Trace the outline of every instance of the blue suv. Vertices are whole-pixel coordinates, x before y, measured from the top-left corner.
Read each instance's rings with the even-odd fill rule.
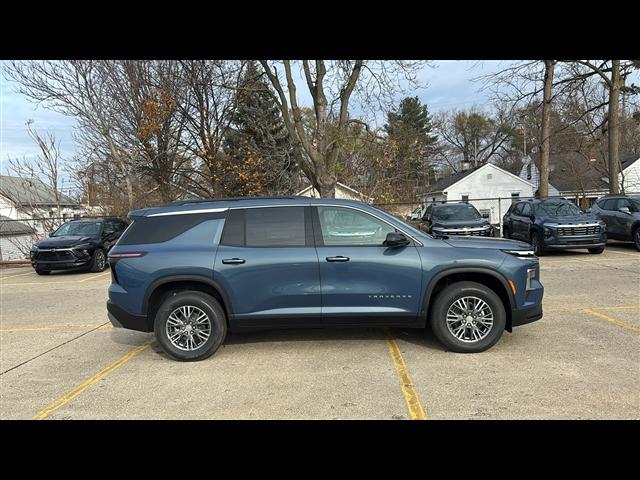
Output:
[[[470,237],[437,239],[369,205],[356,201],[296,197],[288,198],[214,200],[183,202],[128,213],[132,223],[109,253],[112,277],[107,308],[113,326],[154,333],[164,352],[179,360],[198,360],[212,355],[224,341],[226,333],[253,329],[339,326],[350,327],[365,326],[423,328],[429,323],[436,337],[449,349],[458,352],[480,352],[493,346],[507,329],[541,319],[543,290],[538,260],[527,243],[503,239]]]

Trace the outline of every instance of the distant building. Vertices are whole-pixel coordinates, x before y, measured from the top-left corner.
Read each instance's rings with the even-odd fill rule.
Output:
[[[0,215],[0,261],[11,260],[21,260],[26,258],[26,255],[34,241],[36,230],[22,222]]]
[[[340,199],[345,199],[363,201],[363,202],[372,203],[373,199],[350,187],[337,181],[335,191],[335,198]],[[311,185],[309,185],[295,195],[315,198],[320,198],[319,192]]]
[[[54,191],[37,178],[25,178],[10,176],[0,176],[0,215],[16,220],[26,220],[28,224],[34,228],[40,233],[44,233],[44,227],[41,222],[35,222],[34,219],[43,218],[72,218],[83,213],[83,210],[79,203],[68,196],[60,193],[58,201]]]
[[[634,154],[627,154],[622,157],[621,164],[620,182],[623,187],[624,192],[640,194],[640,160],[640,155]]]
[[[437,181],[419,195],[425,205],[431,202],[454,202],[467,201],[472,204],[494,225],[499,225],[504,214],[509,207],[511,202],[521,198],[534,197],[535,188],[533,184],[491,163],[487,163],[483,165],[450,175]],[[499,202],[498,198],[507,199]]]

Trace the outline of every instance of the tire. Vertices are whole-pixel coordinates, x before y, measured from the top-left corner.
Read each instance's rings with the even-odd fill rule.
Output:
[[[36,270],[37,275],[48,275],[52,272],[49,271],[36,269],[35,272]]]
[[[531,240],[530,242],[533,248],[535,256],[543,256],[545,252],[544,247],[541,242],[540,237],[538,232],[533,232],[531,235]]]
[[[194,361],[206,359],[215,353],[225,339],[227,332],[227,325],[226,316],[222,307],[213,297],[202,292],[185,290],[172,293],[166,296],[156,314],[154,325],[154,330],[156,338],[163,351],[173,358],[180,361]],[[202,314],[206,315],[209,324],[203,325],[199,328],[203,333],[207,333],[207,325],[209,335],[205,338],[201,335],[187,333],[191,332],[197,332],[195,321],[199,319]],[[169,336],[170,331],[178,336],[173,342]],[[184,323],[188,329],[181,334],[179,330]],[[190,317],[185,316],[190,313]]]
[[[633,239],[635,246],[638,251],[640,251],[640,226],[636,227],[633,233]]]
[[[588,251],[591,254],[600,254],[604,252],[605,248],[606,247],[601,247],[597,248],[589,248]]]
[[[480,283],[464,281],[449,285],[437,295],[430,313],[429,322],[436,338],[449,350],[461,353],[475,353],[485,351],[494,345],[501,337],[504,331],[506,323],[506,315],[504,306],[496,293],[488,287]],[[490,327],[484,332],[476,331],[480,338],[472,341],[472,329],[477,327],[483,329],[476,320],[476,326],[465,327],[456,338],[456,330],[462,326],[461,322],[470,320],[471,315],[458,321],[448,322],[447,315],[461,310],[454,305],[461,299],[466,299],[467,305],[473,304],[480,306],[484,303],[493,317],[493,321]],[[485,317],[488,317],[487,310],[482,306]],[[464,300],[457,305],[463,304]]]
[[[95,251],[91,262],[90,269],[91,272],[103,272],[106,267],[106,256],[105,251],[98,247]]]

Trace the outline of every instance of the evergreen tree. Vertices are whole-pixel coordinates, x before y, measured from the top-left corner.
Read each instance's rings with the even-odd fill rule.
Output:
[[[419,185],[428,181],[432,168],[429,163],[428,158],[435,147],[437,136],[431,134],[433,130],[432,121],[427,105],[423,105],[417,97],[406,97],[400,103],[398,109],[387,113],[387,122],[384,126],[384,130],[387,134],[389,141],[396,147],[396,155],[400,164],[403,168],[407,169],[407,174]]]
[[[237,92],[236,101],[236,109],[232,117],[232,128],[225,136],[224,149],[236,174],[238,184],[235,190],[242,194],[274,194],[291,193],[299,186],[293,146],[291,142],[279,108],[275,102],[274,94],[265,81],[262,70],[253,61],[249,65]]]

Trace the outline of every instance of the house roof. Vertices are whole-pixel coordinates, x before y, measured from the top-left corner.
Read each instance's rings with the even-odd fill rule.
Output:
[[[633,164],[638,160],[640,159],[640,155],[633,153],[629,153],[627,154],[622,156],[621,162],[621,166],[622,170],[624,170]]]
[[[35,229],[23,223],[5,216],[0,215],[0,236],[6,236],[21,235],[32,234],[36,232]]]
[[[51,206],[57,204],[54,191],[37,178],[26,178],[10,176],[0,176],[0,194],[8,199],[19,207],[42,206]],[[60,205],[67,206],[74,206],[79,204],[66,195],[60,193]]]
[[[549,183],[561,193],[565,192],[594,191],[608,191],[609,187],[607,181],[603,179],[603,173],[595,168],[591,162],[578,153],[574,152],[554,154],[549,155],[549,163],[550,167],[549,176]],[[540,158],[537,154],[533,160],[538,168],[540,168]]]
[[[445,177],[437,181],[428,188],[428,193],[440,192],[444,190],[468,176],[483,167],[481,166],[472,169],[461,172],[458,172],[447,177]]]

